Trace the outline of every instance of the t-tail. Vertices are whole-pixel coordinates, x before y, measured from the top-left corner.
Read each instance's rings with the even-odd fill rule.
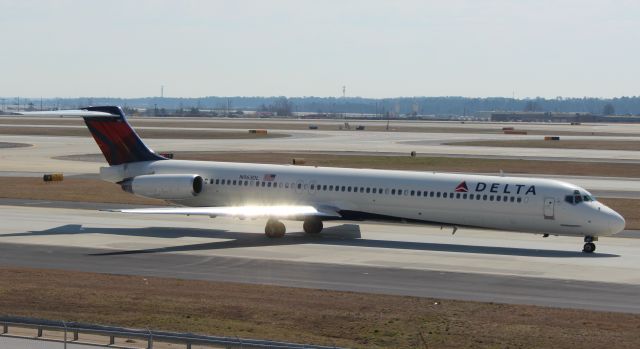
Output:
[[[83,116],[84,121],[103,154],[106,160],[111,166],[136,162],[162,160],[167,159],[157,154],[147,147],[127,121],[123,111],[120,107],[114,106],[97,106],[84,108],[85,111],[107,113],[112,115],[87,116]]]

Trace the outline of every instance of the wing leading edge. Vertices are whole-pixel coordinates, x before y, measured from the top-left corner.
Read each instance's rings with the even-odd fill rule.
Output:
[[[224,216],[242,218],[292,218],[309,217],[313,216],[331,218],[340,218],[341,216],[338,212],[332,209],[320,209],[312,206],[304,205],[290,205],[260,206],[248,205],[246,206],[203,207],[173,207],[153,208],[127,209],[109,210],[115,212],[145,214],[166,214],[189,215]]]

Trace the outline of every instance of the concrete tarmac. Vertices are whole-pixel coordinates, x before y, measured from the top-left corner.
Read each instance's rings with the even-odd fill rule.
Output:
[[[447,228],[405,225],[329,223],[321,236],[307,236],[300,231],[301,222],[286,222],[289,233],[283,239],[266,239],[262,233],[264,222],[200,217],[131,215],[86,210],[9,206],[0,206],[0,264],[7,265],[223,281],[231,281],[441,298],[529,304],[640,313],[640,239],[601,238],[595,255],[579,253],[582,243],[580,238],[554,237],[544,239],[539,236],[483,230],[461,229],[453,237]]]

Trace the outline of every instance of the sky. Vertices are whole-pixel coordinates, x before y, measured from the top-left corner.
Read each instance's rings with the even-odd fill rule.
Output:
[[[104,1],[84,0],[0,0],[0,96],[53,97],[132,97],[159,96],[163,84],[165,97],[241,96],[340,96],[345,85],[347,96],[377,98],[406,96],[529,97],[611,97],[640,95],[640,1],[498,0],[456,0],[444,1],[362,0],[255,0],[209,1],[117,0]]]

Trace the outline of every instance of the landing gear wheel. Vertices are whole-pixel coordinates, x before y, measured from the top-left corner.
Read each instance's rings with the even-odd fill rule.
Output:
[[[303,230],[308,234],[318,234],[322,231],[323,227],[323,221],[316,217],[306,218],[303,224]]]
[[[592,253],[594,252],[596,248],[595,244],[591,242],[588,242],[584,244],[583,251],[585,253]]]
[[[280,238],[284,236],[286,232],[286,228],[284,224],[282,222],[275,220],[270,220],[266,223],[265,230],[265,235],[270,238]]]

